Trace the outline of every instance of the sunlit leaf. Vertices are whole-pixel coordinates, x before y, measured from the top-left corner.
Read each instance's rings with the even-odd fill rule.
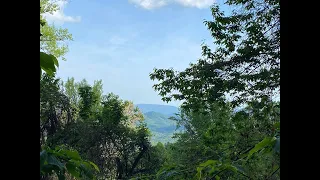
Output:
[[[248,154],[248,158],[249,158],[255,153],[268,146],[273,146],[273,145],[275,142],[276,138],[274,137],[267,137],[265,138],[257,144],[256,144],[254,148],[250,150]]]
[[[97,165],[90,161],[89,163],[93,166],[96,171],[100,172],[100,171]]]
[[[56,72],[55,64],[57,63],[57,59],[52,55],[47,54],[43,52],[40,52],[40,65],[41,69],[45,71],[47,74],[52,75]]]

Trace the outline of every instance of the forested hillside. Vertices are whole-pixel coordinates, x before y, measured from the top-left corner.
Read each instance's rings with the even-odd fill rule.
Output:
[[[102,80],[97,79],[91,84],[85,79],[76,81],[73,77],[63,80],[56,75],[61,60],[66,60],[65,55],[69,50],[67,42],[73,39],[71,33],[67,29],[49,24],[44,14],[58,12],[56,1],[40,0],[40,180],[55,179],[138,179],[152,179],[165,180],[184,179],[188,180],[199,179],[206,180],[213,179],[244,180],[248,179],[267,180],[280,179],[280,101],[278,97],[280,93],[280,0],[227,0],[223,4],[233,11],[227,12],[221,11],[221,4],[213,4],[209,10],[213,16],[203,22],[212,37],[215,49],[206,44],[202,45],[202,56],[194,63],[190,63],[189,67],[179,71],[174,68],[160,68],[150,69],[149,78],[155,81],[153,87],[164,102],[178,100],[183,102],[179,108],[172,106],[140,104],[123,99],[113,92],[105,92]],[[173,133],[176,128],[184,130]],[[172,134],[174,139],[170,139]]]
[[[154,144],[158,142],[160,142],[164,144],[167,142],[173,142],[173,137],[172,139],[173,134],[176,130],[176,122],[172,120],[168,119],[172,116],[162,114],[157,112],[151,111],[150,112],[144,113],[144,123],[145,121],[147,127],[149,128],[152,135],[151,140],[152,143]]]

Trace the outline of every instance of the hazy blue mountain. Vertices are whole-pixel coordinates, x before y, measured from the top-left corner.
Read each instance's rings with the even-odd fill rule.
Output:
[[[148,112],[144,114],[145,120],[145,121],[150,129],[152,129],[152,131],[160,132],[163,133],[170,132],[174,131],[176,127],[176,123],[172,120],[169,119],[170,116],[155,112],[151,111],[153,112]]]
[[[156,112],[166,115],[172,115],[176,113],[178,113],[178,107],[167,105],[150,104],[137,104],[136,106],[143,112],[141,113],[153,112],[151,111]]]
[[[151,141],[154,145],[158,142],[166,143],[167,142],[172,142],[175,141],[171,138],[176,129],[176,125],[175,121],[168,119],[176,113],[178,113],[178,108],[174,106],[165,105],[149,104],[137,104],[136,106],[141,110],[144,115],[145,120],[143,121],[146,123],[152,134]]]
[[[172,120],[169,119],[170,116],[169,115],[165,115],[160,113],[151,111],[151,112],[144,113],[145,120],[144,121],[147,125],[147,126],[150,130],[152,134],[151,141],[154,145],[155,144],[158,142],[166,143],[167,142],[173,142],[172,136],[175,131],[176,127],[176,123]]]

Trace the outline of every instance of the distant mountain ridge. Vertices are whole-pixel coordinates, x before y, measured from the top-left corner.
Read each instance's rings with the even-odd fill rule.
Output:
[[[174,131],[176,127],[176,125],[175,121],[169,119],[170,116],[166,115],[156,112],[151,111],[144,114],[146,124],[147,123],[149,127],[149,128],[154,130],[154,131],[163,133],[170,132]]]
[[[151,104],[136,104],[136,106],[143,112],[141,113],[155,112],[167,115],[174,115],[174,114],[179,112],[179,108],[174,106],[168,105]]]
[[[179,108],[174,106],[167,105],[149,104],[137,104],[136,106],[139,108],[144,115],[145,120],[144,121],[147,125],[147,126],[150,130],[153,136],[151,137],[151,141],[154,145],[158,142],[166,143],[169,142],[173,142],[172,136],[176,129],[176,122],[168,118],[172,116],[179,112]]]

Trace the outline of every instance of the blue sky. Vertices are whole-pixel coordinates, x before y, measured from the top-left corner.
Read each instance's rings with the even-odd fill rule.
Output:
[[[65,80],[69,77],[73,77],[78,81],[84,78],[91,84],[95,80],[102,80],[104,85],[104,93],[112,92],[118,95],[123,99],[132,101],[136,104],[140,103],[157,104],[167,104],[161,101],[161,97],[153,90],[152,85],[155,83],[149,79],[149,74],[155,67],[160,68],[173,68],[177,70],[182,70],[188,66],[190,62],[195,62],[201,55],[201,44],[203,40],[210,45],[212,45],[212,40],[208,31],[203,23],[203,19],[212,20],[209,7],[215,1],[211,0],[77,0],[66,3],[60,3],[61,7],[60,11],[50,16],[47,16],[48,21],[69,29],[69,32],[73,34],[74,41],[69,42],[69,53],[65,56],[68,61],[61,61],[57,76]],[[168,104],[178,106],[180,102],[171,102]]]

